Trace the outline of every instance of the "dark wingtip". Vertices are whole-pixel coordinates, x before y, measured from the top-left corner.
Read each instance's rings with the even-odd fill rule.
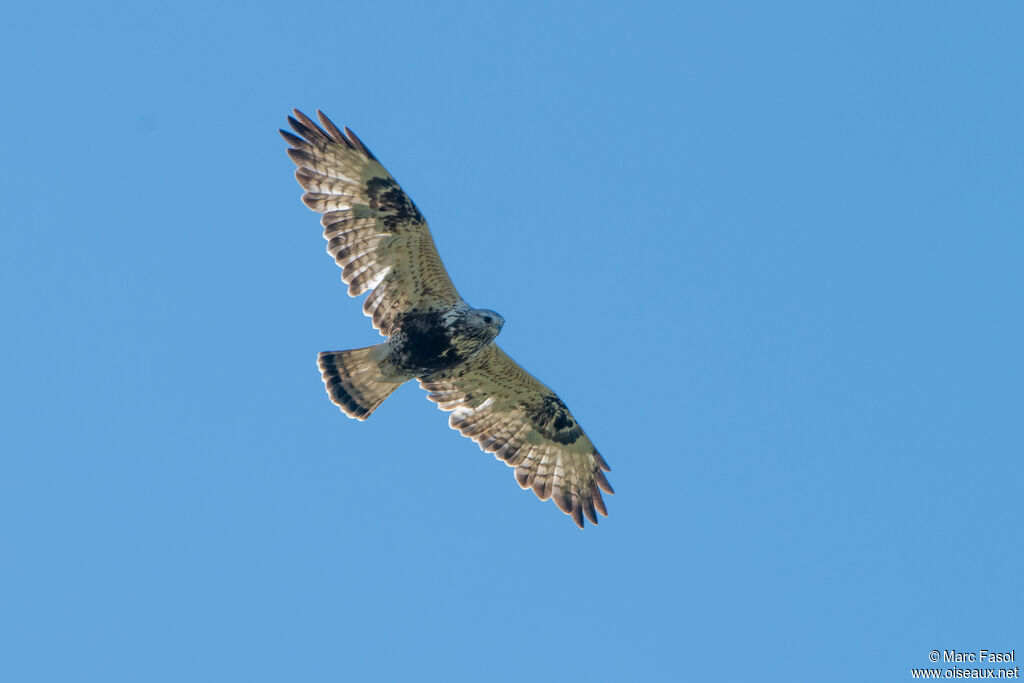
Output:
[[[307,140],[311,142],[318,142],[322,143],[331,141],[330,136],[315,122],[299,110],[293,110],[294,116],[288,116],[289,125],[298,133]]]
[[[302,149],[290,147],[286,151],[293,162],[300,168],[313,162],[313,158],[311,157],[310,153]]]
[[[319,128],[319,126],[300,110],[296,109],[293,109],[293,114],[294,118],[299,120],[302,124],[308,127]]]
[[[603,516],[608,518],[608,513],[600,491],[596,482],[591,482],[591,498],[595,507],[597,512]]]
[[[311,118],[298,109],[292,109],[292,115],[287,116],[289,124],[294,131],[310,142],[332,142],[343,145],[350,149],[362,152],[365,156],[376,161],[376,158],[359,138],[346,127],[343,132],[329,117],[320,110],[316,109],[316,115],[319,120],[319,124]],[[291,142],[291,138],[285,137]],[[283,135],[287,131],[282,131]]]
[[[571,516],[576,525],[581,529],[585,528],[584,527],[581,501],[572,509]]]
[[[345,127],[344,132],[356,146],[359,149],[370,159],[377,161],[377,159],[369,149],[358,137],[358,136],[347,127]]]
[[[291,145],[295,147],[301,147],[307,144],[304,140],[291,132],[280,129],[279,130],[280,135]]]
[[[583,511],[588,519],[592,524],[597,525],[598,521],[593,500],[589,497],[585,497],[581,502],[582,503]]]
[[[324,114],[321,110],[317,109],[316,113],[319,120],[324,129],[325,129],[332,139],[351,148],[354,146],[352,144],[341,131],[326,114]]]
[[[555,489],[552,497],[559,509],[568,515],[571,511],[571,503],[569,495],[561,486]]]

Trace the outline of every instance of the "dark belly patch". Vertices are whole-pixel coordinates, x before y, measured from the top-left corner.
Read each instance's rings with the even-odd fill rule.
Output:
[[[459,363],[464,359],[453,342],[450,329],[444,326],[441,312],[431,312],[404,316],[399,322],[400,333],[395,337],[395,347],[398,363],[402,369],[420,375],[448,368]]]

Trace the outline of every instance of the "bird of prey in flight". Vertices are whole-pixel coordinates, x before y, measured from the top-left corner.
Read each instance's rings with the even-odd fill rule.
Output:
[[[426,222],[419,210],[366,146],[347,128],[342,131],[318,110],[319,125],[297,110],[288,119],[293,132],[280,131],[289,145],[288,154],[297,167],[295,176],[304,191],[303,202],[321,216],[328,253],[337,261],[351,297],[369,293],[362,307],[386,341],[366,348],[319,353],[318,365],[330,399],[348,416],[364,421],[400,385],[415,378],[441,410],[450,411],[449,425],[513,468],[520,487],[531,488],[542,501],[550,498],[582,528],[584,516],[596,525],[598,513],[608,516],[601,492],[614,493],[604,474],[610,468],[560,398],[506,355],[494,341],[505,322],[495,311],[473,308],[459,295],[441,261]]]

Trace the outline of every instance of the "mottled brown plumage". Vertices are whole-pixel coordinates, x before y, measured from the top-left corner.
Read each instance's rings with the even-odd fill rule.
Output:
[[[520,367],[494,343],[504,321],[496,312],[470,307],[457,292],[441,261],[423,215],[371,152],[347,127],[343,131],[318,111],[319,125],[297,110],[288,120],[294,132],[280,131],[289,144],[288,154],[297,166],[295,177],[304,190],[303,203],[321,215],[325,239],[352,297],[370,292],[362,308],[387,341],[368,348],[320,353],[317,361],[330,399],[352,418],[366,419],[400,384],[415,378],[442,410],[450,411],[449,424],[512,467],[521,488],[530,488],[543,500],[550,498],[582,528],[584,517],[597,524],[597,514],[608,515],[600,492],[614,493],[603,472],[610,469],[563,402],[552,391]]]

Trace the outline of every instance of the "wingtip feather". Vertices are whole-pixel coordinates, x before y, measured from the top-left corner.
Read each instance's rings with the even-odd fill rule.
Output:
[[[598,513],[605,517],[608,517],[608,513],[599,488],[595,482],[591,482],[591,496],[596,509]]]
[[[334,141],[346,145],[351,148],[352,144],[341,131],[326,114],[319,109],[316,110],[318,119],[323,127]]]
[[[286,150],[288,155],[295,164],[300,167],[296,172],[302,170],[302,167],[307,165],[313,163],[313,160],[309,153],[303,149],[299,149],[291,147]]]
[[[580,529],[584,528],[582,507],[580,503],[581,501],[575,496],[573,496],[573,507],[571,513],[570,513],[573,520]]]
[[[597,525],[598,521],[593,500],[590,496],[583,497],[583,511],[588,519],[592,524]]]
[[[346,126],[344,129],[346,135],[358,149],[364,153],[368,158],[377,161],[377,159],[369,149],[354,132]]]
[[[304,147],[307,143],[302,139],[291,132],[283,129],[279,129],[280,135],[291,145],[295,147]]]

